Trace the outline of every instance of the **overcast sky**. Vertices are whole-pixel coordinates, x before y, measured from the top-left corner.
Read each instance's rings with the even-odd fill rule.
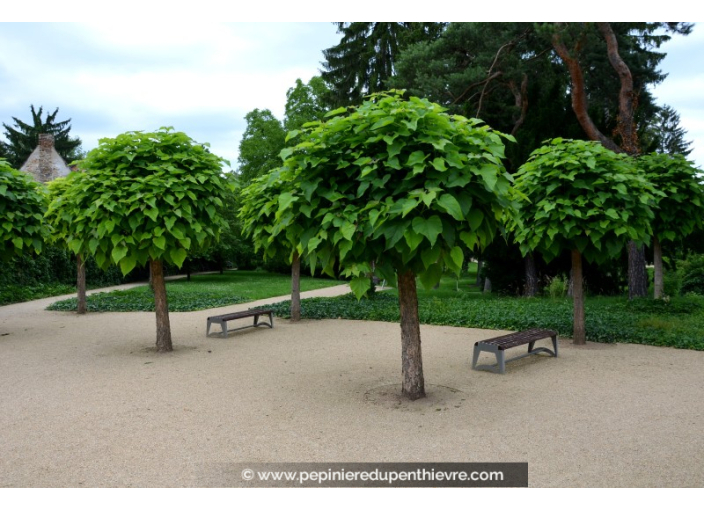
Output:
[[[26,122],[30,120],[30,103],[50,112],[59,107],[58,120],[71,119],[72,134],[81,138],[85,151],[94,148],[102,137],[113,137],[128,130],[151,130],[170,125],[200,142],[209,142],[214,153],[230,160],[233,169],[237,168],[238,146],[245,127],[244,115],[255,108],[269,109],[282,120],[286,93],[298,77],[305,81],[319,73],[323,50],[340,41],[332,23],[245,23],[223,24],[182,23],[129,25],[129,30],[122,24],[0,24],[0,122],[11,124],[13,116]],[[689,37],[676,36],[664,48],[668,55],[661,68],[670,75],[655,91],[660,103],[672,105],[679,113],[695,149],[690,157],[704,168],[704,47],[704,25],[698,25]]]

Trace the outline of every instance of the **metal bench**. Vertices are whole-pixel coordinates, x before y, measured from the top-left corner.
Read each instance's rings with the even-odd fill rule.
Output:
[[[474,348],[472,366],[474,370],[486,370],[503,374],[505,373],[505,350],[522,345],[528,344],[528,353],[512,358],[507,361],[513,361],[527,356],[544,352],[556,357],[558,356],[558,351],[557,332],[552,330],[544,329],[531,329],[525,331],[513,333],[506,335],[486,340],[476,342]],[[484,365],[476,366],[480,353],[484,351],[496,354],[497,365]],[[534,345],[536,341],[551,338],[554,350],[542,347],[534,349]]]
[[[207,326],[206,337],[210,336],[210,328],[212,324],[219,324],[222,329],[220,336],[223,337],[227,337],[228,333],[227,322],[233,320],[250,317],[253,317],[253,324],[230,330],[233,331],[252,327],[267,326],[273,329],[273,310],[269,309],[256,309],[210,317],[207,318]],[[259,322],[259,317],[263,315],[268,315],[269,319],[269,323],[263,322]]]

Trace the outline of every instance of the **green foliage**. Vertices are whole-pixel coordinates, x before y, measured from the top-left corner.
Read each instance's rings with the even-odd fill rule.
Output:
[[[228,186],[221,174],[222,159],[214,155],[183,133],[174,132],[168,127],[152,133],[129,132],[112,139],[101,139],[98,147],[89,153],[83,163],[84,173],[77,173],[71,180],[69,186],[52,201],[46,217],[75,254],[91,254],[102,269],[116,263],[125,275],[136,267],[145,265],[149,259],[162,260],[180,268],[190,250],[205,250],[217,239],[222,222],[218,212],[227,194]]]
[[[700,254],[691,256],[680,264],[681,282],[680,292],[684,295],[691,293],[700,295],[704,295],[704,255]]]
[[[545,290],[547,295],[552,298],[564,298],[567,294],[569,286],[569,279],[561,275],[557,275],[549,279],[549,283]]]
[[[389,88],[387,81],[394,73],[395,63],[402,49],[416,42],[438,38],[444,27],[444,23],[382,22],[337,22],[338,32],[343,35],[340,43],[323,51],[324,59],[322,77],[330,87],[328,102],[333,106],[358,104],[366,94],[382,91]]]
[[[704,324],[704,299],[697,297],[676,298],[669,301],[637,299],[630,302],[624,298],[593,298],[585,304],[587,339],[591,341],[633,343],[699,350],[704,350],[704,339],[701,334]],[[562,335],[568,335],[573,329],[571,300],[538,298],[490,297],[476,293],[469,293],[455,298],[444,296],[440,298],[419,295],[419,315],[421,323],[427,324],[486,329],[521,330],[537,327],[555,329]],[[387,293],[376,293],[373,297],[359,302],[351,295],[334,298],[303,299],[301,306],[302,319],[341,319],[395,322],[399,320],[398,298]],[[273,304],[276,316],[288,317],[288,302]]]
[[[637,166],[656,189],[662,192],[663,196],[657,196],[657,206],[655,210],[655,217],[652,223],[653,232],[659,240],[667,240],[672,241],[690,234],[697,228],[701,228],[704,214],[704,190],[702,180],[698,173],[698,169],[682,155],[671,155],[659,153],[652,153],[637,157]]]
[[[246,114],[247,127],[240,142],[238,159],[240,179],[242,183],[247,184],[257,177],[267,173],[281,164],[280,151],[284,148],[285,132],[280,121],[276,119],[270,110],[262,110],[256,109]]]
[[[329,112],[327,122],[312,123],[297,136],[300,143],[282,152],[285,165],[265,183],[269,191],[260,190],[263,197],[253,201],[253,209],[276,220],[251,229],[251,234],[264,245],[283,232],[309,262],[313,270],[319,262],[325,273],[332,275],[336,264],[344,268],[343,275],[353,277],[353,288],[360,297],[369,286],[370,261],[376,261],[376,271],[392,285],[399,270],[410,270],[419,276],[424,286],[431,287],[438,281],[445,267],[458,274],[464,262],[463,247],[475,250],[486,246],[493,238],[511,204],[508,197],[511,179],[501,164],[504,152],[503,135],[482,124],[480,120],[448,115],[440,106],[415,97],[405,102],[398,92],[374,94],[359,107]]]
[[[305,123],[322,119],[327,111],[327,109],[324,104],[324,97],[330,91],[321,76],[314,76],[306,85],[299,79],[296,80],[296,85],[288,90],[286,95],[287,99],[285,109],[284,130],[288,132],[301,128]]]
[[[167,282],[169,311],[193,311],[220,307],[283,295],[290,293],[291,280],[289,276],[257,271],[239,271],[228,271],[223,274],[193,275],[191,281],[181,279]],[[130,311],[154,311],[154,296],[148,286],[140,286],[132,289],[93,294],[87,298],[88,310],[104,312],[115,311],[123,312]],[[328,279],[316,279],[302,276],[301,281],[302,292],[336,285],[340,282]],[[58,311],[76,311],[77,302],[74,298],[51,304],[47,309]]]
[[[628,156],[615,154],[598,143],[557,138],[535,150],[516,175],[515,194],[522,201],[517,222],[512,225],[523,253],[539,250],[548,261],[566,250],[578,249],[588,261],[601,262],[619,255],[628,240],[648,243],[652,233],[651,224],[653,213],[650,207],[658,193],[634,168]]]
[[[28,174],[20,172],[10,167],[5,160],[0,159],[0,260],[6,261],[30,249],[37,253],[41,252],[47,232],[43,220],[43,216],[46,209],[46,195],[42,186],[34,181]]]
[[[2,306],[14,303],[23,302],[54,296],[75,293],[75,286],[66,284],[52,283],[40,284],[28,286],[24,285],[4,285],[0,286],[0,306]]]
[[[42,121],[43,106],[36,111],[31,104],[32,122],[28,124],[13,116],[15,128],[3,123],[3,125],[8,142],[2,144],[8,160],[13,167],[20,168],[26,161],[38,145],[38,135],[45,133],[54,135],[54,147],[61,157],[69,163],[81,156],[81,139],[70,137],[70,119],[57,122],[55,119],[58,113],[58,108],[51,114],[47,113],[45,119]]]

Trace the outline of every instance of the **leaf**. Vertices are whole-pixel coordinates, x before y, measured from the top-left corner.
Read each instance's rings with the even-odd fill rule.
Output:
[[[359,301],[368,291],[371,287],[371,282],[369,277],[363,276],[357,276],[350,281],[350,287],[352,291]]]
[[[464,261],[464,254],[462,250],[459,246],[454,246],[450,252],[450,256],[455,263],[461,272]],[[459,270],[457,273],[459,277]]]
[[[438,235],[443,231],[442,222],[438,216],[432,216],[431,218],[427,219],[420,217],[413,218],[412,226],[413,230],[427,238],[430,242],[431,246],[435,245]]]
[[[496,184],[498,180],[497,169],[493,166],[486,165],[480,168],[476,171],[481,175],[487,188],[491,191],[494,191]]]
[[[119,263],[128,253],[128,247],[124,245],[119,245],[114,247],[111,253],[111,258],[115,264]]]
[[[452,216],[455,220],[461,221],[465,219],[460,206],[459,202],[451,194],[445,193],[434,203],[438,206]]]
[[[120,269],[123,275],[126,275],[134,269],[137,263],[137,257],[133,256],[127,256],[121,259],[119,265],[120,265]]]
[[[404,237],[411,251],[414,251],[423,240],[424,236],[411,230],[407,230],[404,234]]]
[[[289,208],[292,203],[299,199],[291,193],[286,192],[280,194],[278,198],[279,206],[279,212],[282,212]]]
[[[166,249],[166,238],[162,236],[158,237],[153,238],[153,242],[159,249],[164,250]]]
[[[187,256],[186,250],[182,248],[174,248],[169,251],[169,255],[172,261],[177,267],[181,268],[182,265]]]
[[[431,248],[426,249],[421,253],[421,257],[424,267],[427,268],[433,264],[437,262],[441,254],[441,249],[439,245],[436,245]]]
[[[158,214],[158,210],[157,209],[145,208],[144,213],[144,214],[150,218],[154,221],[157,221]]]
[[[427,290],[432,289],[440,280],[442,276],[442,265],[439,263],[435,263],[419,274],[419,278],[423,286]]]
[[[469,211],[467,218],[471,229],[474,231],[478,230],[482,223],[484,218],[484,213],[480,209],[474,208]]]

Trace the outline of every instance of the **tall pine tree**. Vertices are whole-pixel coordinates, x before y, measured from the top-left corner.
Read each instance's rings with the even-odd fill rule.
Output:
[[[438,38],[445,25],[440,23],[386,22],[337,22],[338,32],[343,35],[339,44],[323,51],[324,58],[322,76],[331,89],[328,100],[331,107],[360,104],[364,95],[388,89],[386,82],[393,74],[396,60],[403,49],[413,43]]]

